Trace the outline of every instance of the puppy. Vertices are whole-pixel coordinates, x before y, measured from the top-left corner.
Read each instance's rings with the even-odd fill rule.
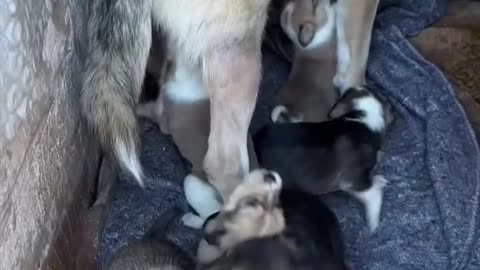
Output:
[[[144,239],[130,244],[120,249],[110,260],[107,264],[106,270],[148,270],[152,269],[173,270],[193,270],[195,266],[195,262],[190,257],[171,242],[165,238],[166,226],[154,226]],[[163,224],[170,224],[173,218],[173,215],[168,215],[165,219],[170,220],[167,222],[160,222]]]
[[[393,119],[390,106],[383,97],[374,95],[367,89],[362,87],[348,89],[329,114],[332,120],[320,123],[292,123],[267,125],[254,135],[254,143],[260,166],[276,171],[283,177],[285,188],[295,188],[318,195],[339,190],[348,192],[364,204],[369,227],[373,231],[378,227],[384,187],[387,181],[382,175],[372,176],[374,171],[387,127]]]
[[[333,86],[333,79],[335,75],[337,58],[336,49],[336,19],[335,4],[328,0],[313,1],[309,0],[296,0],[288,3],[282,11],[280,20],[282,28],[294,45],[294,56],[288,81],[278,94],[278,106],[272,111],[272,117],[284,122],[319,122],[327,120],[327,115],[333,106],[338,96]],[[285,110],[289,112],[291,119],[283,119]]]
[[[143,186],[143,171],[138,157],[139,139],[135,111],[152,41],[152,28],[162,29],[168,41],[167,48],[175,54],[175,62],[184,64],[188,70],[193,69],[205,87],[210,103],[211,119],[207,150],[204,160],[204,167],[209,179],[219,192],[222,198],[228,197],[233,188],[250,171],[247,146],[248,129],[254,109],[261,76],[261,42],[270,0],[246,0],[242,1],[220,0],[114,0],[110,1],[94,0],[90,3],[86,37],[88,44],[88,54],[85,60],[81,96],[82,111],[90,127],[95,131],[105,153],[109,154]]]
[[[209,218],[206,222],[204,228],[205,238],[200,245],[199,254],[200,269],[247,269],[251,270],[260,269],[264,270],[271,269],[318,269],[341,270],[347,269],[343,252],[343,240],[337,219],[333,212],[316,196],[297,190],[282,189],[277,207],[282,209],[286,224],[284,229],[272,235],[266,235],[258,226],[257,218],[242,213],[250,203],[248,196],[239,200],[233,200],[229,203],[235,202],[237,211],[222,212]],[[272,223],[263,222],[262,228],[268,228],[271,232]],[[257,227],[257,234],[251,229]]]
[[[251,172],[245,181],[236,187],[221,211],[209,217],[203,226],[205,237],[200,243],[197,255],[198,262],[201,264],[208,264],[215,260],[225,251],[246,240],[261,237],[271,236],[279,233],[285,228],[285,222],[282,210],[279,205],[278,199],[281,188],[281,179],[276,173],[260,169]]]

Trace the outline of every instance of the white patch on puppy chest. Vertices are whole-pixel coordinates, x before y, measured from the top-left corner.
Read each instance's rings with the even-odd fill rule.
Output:
[[[142,188],[144,187],[143,176],[143,172],[139,158],[137,154],[134,149],[127,151],[126,144],[122,141],[117,140],[115,147],[116,153],[121,165],[131,173]],[[129,145],[135,145],[132,141]]]
[[[382,105],[375,97],[371,96],[368,96],[359,98],[353,100],[354,108],[365,112],[365,116],[362,116],[360,119],[356,120],[365,124],[370,130],[375,131],[382,131],[385,127],[385,120],[383,114],[384,114]]]
[[[364,191],[360,192],[351,192],[351,194],[361,202],[364,206],[366,214],[367,221],[371,232],[375,231],[378,227],[380,222],[380,218],[381,210],[383,199],[383,189],[388,182],[383,176],[379,175],[374,176],[372,186],[368,189]]]
[[[221,210],[222,204],[217,199],[217,192],[214,187],[198,178],[197,176],[190,174],[185,178],[184,183],[184,190],[186,197],[186,199],[190,206],[198,213],[200,217],[205,219],[211,215]]]

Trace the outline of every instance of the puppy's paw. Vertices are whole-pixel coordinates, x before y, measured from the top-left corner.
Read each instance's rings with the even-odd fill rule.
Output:
[[[186,197],[187,201],[192,208],[204,219],[217,212],[221,210],[222,204],[218,199],[218,194],[214,187],[207,182],[208,181],[203,180],[192,174],[190,174],[185,178],[184,183],[184,190]]]
[[[288,114],[288,110],[285,106],[281,105],[277,105],[272,111],[271,114],[271,119],[273,123],[281,123],[288,122],[288,118],[289,118]]]
[[[182,223],[184,226],[196,229],[201,229],[204,223],[204,219],[192,213],[186,213],[181,219]]]
[[[366,216],[367,221],[369,228],[372,233],[378,228],[380,221],[381,211],[383,200],[384,187],[387,185],[388,181],[383,175],[377,175],[373,177],[372,185],[369,189],[362,191],[357,191],[352,193],[354,197],[355,197],[364,205]]]
[[[373,186],[377,188],[383,189],[384,187],[388,185],[389,181],[382,175],[375,175],[373,178]]]

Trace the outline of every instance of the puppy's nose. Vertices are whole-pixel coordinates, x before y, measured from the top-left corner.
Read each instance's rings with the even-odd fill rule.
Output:
[[[267,183],[276,183],[277,181],[277,179],[274,173],[270,171],[269,171],[265,173],[264,178],[264,182]]]
[[[311,22],[305,22],[299,26],[298,39],[299,42],[301,46],[306,47],[308,46],[313,39],[315,34],[315,25]]]

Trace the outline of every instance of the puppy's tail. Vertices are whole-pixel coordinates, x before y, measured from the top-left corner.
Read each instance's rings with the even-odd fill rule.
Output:
[[[81,102],[83,113],[89,125],[95,132],[104,151],[113,157],[121,166],[132,174],[143,188],[143,173],[139,158],[139,139],[136,116],[134,110],[139,98],[151,41],[150,7],[147,1],[128,0],[124,1],[105,1],[95,0],[92,7],[92,15],[88,24],[88,32],[89,50],[85,65],[83,85],[81,93]]]

